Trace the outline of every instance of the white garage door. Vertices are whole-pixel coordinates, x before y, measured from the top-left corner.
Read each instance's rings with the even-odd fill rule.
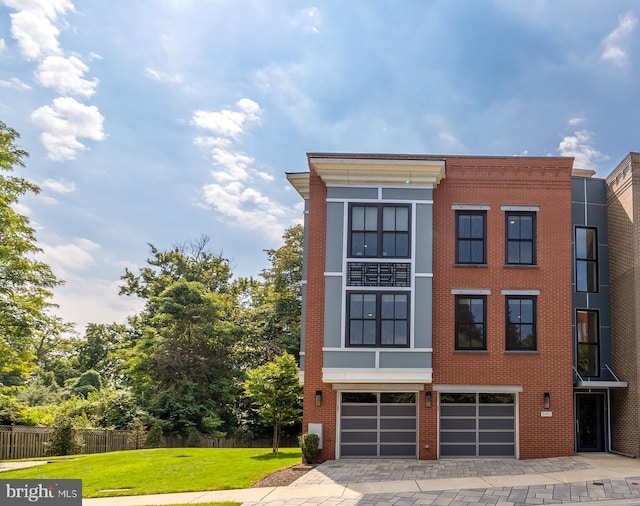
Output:
[[[440,411],[439,430],[440,458],[455,457],[515,457],[515,394],[465,393],[442,393],[440,395]]]
[[[378,457],[391,458],[395,457],[408,458],[415,458],[417,445],[417,414],[416,393],[362,392],[341,392],[340,441],[340,458],[373,458]]]

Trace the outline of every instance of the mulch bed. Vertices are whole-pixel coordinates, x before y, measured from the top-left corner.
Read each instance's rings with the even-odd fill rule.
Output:
[[[297,467],[295,466],[274,472],[256,483],[251,488],[260,487],[264,487],[287,486],[299,478],[306,473],[309,469],[294,469]]]

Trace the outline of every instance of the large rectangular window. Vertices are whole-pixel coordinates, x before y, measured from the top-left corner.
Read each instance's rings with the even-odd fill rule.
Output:
[[[457,295],[456,299],[455,350],[486,350],[486,296],[477,296]]]
[[[486,264],[486,212],[482,211],[456,211],[456,264]]]
[[[532,296],[523,297],[519,296],[506,297],[506,350],[517,350],[532,351],[536,350],[536,299]]]
[[[534,265],[536,261],[535,234],[535,213],[527,212],[508,212],[506,215],[506,263],[513,265]]]
[[[384,347],[409,347],[409,294],[394,292],[348,292],[348,311],[349,317],[347,342],[349,346]]]
[[[406,205],[381,205],[375,204],[359,205],[353,204],[350,209],[350,246],[349,257],[392,258],[408,258],[410,250],[409,238],[410,224],[410,208]]]
[[[589,310],[577,310],[576,315],[577,343],[577,370],[581,377],[600,377],[599,354],[599,316],[597,311]]]
[[[599,288],[598,279],[597,233],[595,228],[577,227],[575,234],[576,274],[576,290],[580,292],[598,292]]]

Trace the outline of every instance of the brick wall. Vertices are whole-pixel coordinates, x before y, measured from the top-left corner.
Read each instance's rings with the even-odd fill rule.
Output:
[[[640,409],[638,384],[640,333],[640,321],[637,317],[640,311],[638,259],[640,252],[640,231],[637,217],[640,212],[640,153],[630,153],[607,178],[610,277],[611,289],[611,308],[612,360],[613,369],[620,379],[628,382],[628,389],[613,389],[611,418],[612,430],[612,449],[637,456],[640,455]]]
[[[326,186],[311,168],[310,175],[309,214],[308,218],[307,285],[307,292],[305,344],[305,359],[303,417],[303,431],[307,432],[309,423],[321,423],[323,427],[323,448],[319,453],[319,460],[335,459],[336,427],[336,394],[329,385],[322,383],[322,351],[324,336],[324,277],[326,234]],[[322,400],[320,408],[315,406],[315,395],[318,390],[322,391]]]
[[[549,457],[574,454],[573,418],[571,273],[572,269],[571,230],[571,176],[572,160],[565,158],[487,158],[447,157],[447,174],[436,190],[434,196],[434,258],[433,373],[434,384],[522,386],[523,391],[519,396],[519,446],[521,458]],[[490,289],[492,293],[487,296],[487,352],[456,352],[454,340],[455,303],[451,288]],[[505,298],[500,292],[504,289],[539,289],[541,295],[537,299],[537,353],[505,353]],[[487,215],[487,267],[455,266],[455,211],[451,209],[452,204],[491,205]],[[537,216],[537,267],[505,267],[505,216],[501,205],[540,206]],[[541,417],[544,392],[550,392],[552,417]],[[429,438],[435,438],[435,427],[431,427]]]

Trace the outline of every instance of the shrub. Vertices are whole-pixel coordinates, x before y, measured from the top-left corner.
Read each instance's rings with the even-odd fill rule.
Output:
[[[186,446],[196,448],[202,447],[202,439],[203,441],[202,435],[197,429],[191,428],[188,433],[188,436],[186,442]]]
[[[84,446],[83,440],[76,427],[73,419],[67,416],[61,415],[54,420],[53,428],[53,432],[47,444],[46,453],[49,456],[57,456],[79,454]]]
[[[147,448],[157,448],[161,446],[163,433],[162,427],[160,423],[156,422],[151,428],[147,434],[146,437],[144,446]]]
[[[307,434],[302,434],[299,438],[299,444],[302,450],[303,463],[308,464],[317,464],[317,457],[319,446],[319,436],[316,434],[305,433]]]

